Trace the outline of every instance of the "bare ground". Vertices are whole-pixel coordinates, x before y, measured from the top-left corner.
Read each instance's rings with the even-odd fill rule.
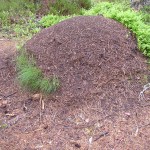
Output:
[[[87,103],[85,102],[73,108],[74,105],[64,105],[51,97],[44,97],[45,103],[45,109],[42,111],[38,99],[37,101],[33,101],[30,94],[21,90],[17,83],[15,65],[14,67],[15,46],[16,42],[11,40],[1,39],[0,42],[0,149],[3,150],[71,150],[79,149],[84,150],[146,150],[150,149],[150,105],[148,101],[139,101],[138,96],[136,101],[131,100],[126,100],[123,102],[120,100],[110,105],[111,101],[92,101]],[[143,86],[141,84],[141,91],[147,82],[146,74],[144,78],[138,78],[142,80]],[[149,91],[147,90],[145,94],[146,98],[149,99]]]

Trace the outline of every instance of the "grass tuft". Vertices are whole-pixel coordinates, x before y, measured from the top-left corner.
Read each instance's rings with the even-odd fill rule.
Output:
[[[25,50],[22,49],[19,56],[18,57],[16,62],[18,71],[18,79],[22,87],[28,90],[35,92],[41,92],[46,94],[51,93],[56,91],[59,86],[59,81],[56,77],[48,78],[44,78],[44,77],[41,70],[40,69],[36,67],[36,64],[33,58],[34,57],[29,57],[25,51]]]
[[[55,92],[56,91],[58,86],[59,86],[59,80],[57,78],[53,78],[51,79],[45,79],[41,80],[40,87],[41,91],[44,93],[48,93]]]
[[[42,72],[40,70],[33,66],[31,66],[21,69],[18,75],[18,78],[22,86],[26,87],[24,88],[29,88],[31,90],[35,91],[39,90],[41,80],[42,74]]]

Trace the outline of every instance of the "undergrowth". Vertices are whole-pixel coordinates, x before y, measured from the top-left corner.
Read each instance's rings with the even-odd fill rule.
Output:
[[[91,0],[56,0],[55,3],[51,3],[50,6],[50,13],[56,15],[62,15],[60,16],[64,15],[62,16],[77,14],[82,14],[82,9],[86,9],[86,10],[91,8],[92,5]]]
[[[34,34],[38,32],[40,29],[40,27],[38,21],[37,21],[35,13],[37,8],[30,0],[19,0],[21,1],[15,0],[11,0],[7,1],[3,0],[0,0],[0,26],[1,32],[3,35],[3,36],[11,38],[14,37],[20,38],[25,37],[30,37]]]
[[[140,11],[140,12],[143,16],[142,20],[147,24],[149,24],[150,26],[150,5],[148,6],[144,6]]]
[[[62,16],[50,14],[48,15],[47,15],[41,18],[43,19],[40,20],[40,24],[44,27],[49,27],[58,23],[62,21],[72,17],[73,16]]]
[[[49,78],[45,78],[42,73],[42,71],[38,68],[37,67],[33,57],[29,56],[25,50],[23,49],[20,50],[20,54],[17,58],[17,63],[18,75],[18,79],[23,88],[24,88],[31,91],[35,92],[39,92],[39,91],[46,94],[56,91],[56,90],[59,86],[59,80],[55,77]]]

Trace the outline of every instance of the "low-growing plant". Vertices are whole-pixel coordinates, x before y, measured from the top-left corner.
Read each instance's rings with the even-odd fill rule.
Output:
[[[22,16],[23,13],[23,17],[24,16],[28,15],[28,11],[29,12],[35,13],[35,7],[33,3],[28,0],[10,0],[8,1],[4,0],[0,0],[0,14],[1,26],[7,25],[14,21],[15,18],[19,16]]]
[[[16,37],[21,37],[25,36],[27,37],[31,37],[35,34],[40,31],[40,23],[36,21],[35,15],[34,14],[30,14],[30,18],[29,20],[25,18],[20,19],[20,23],[15,24],[11,25],[13,26],[14,33],[16,34]]]
[[[49,14],[50,15],[47,15],[41,18],[43,19],[40,20],[40,24],[44,27],[49,27],[62,21],[72,17],[73,16],[61,16]]]
[[[89,9],[92,5],[91,0],[57,0],[53,3],[50,3],[50,14],[58,15],[62,15],[60,16],[65,15],[63,16],[67,15],[80,14],[82,14],[82,9]]]
[[[150,25],[150,5],[146,5],[148,6],[144,6],[140,11],[141,15],[142,13],[143,18],[142,19],[145,23]]]
[[[16,65],[18,70],[18,79],[22,87],[29,90],[35,92],[33,91],[45,93],[47,94],[56,91],[56,90],[59,86],[59,80],[55,77],[49,78],[45,78],[43,75],[41,70],[36,66],[36,62],[35,62],[33,57],[28,55],[26,51],[23,49],[21,49],[16,61]]]
[[[16,37],[31,36],[39,31],[40,29],[38,22],[35,15],[36,9],[33,3],[34,2],[32,2],[28,0],[19,0],[21,1],[15,0],[10,0],[8,1],[0,0],[0,26],[2,34],[7,37],[9,34],[9,37]]]
[[[76,14],[80,13],[80,9],[77,5],[77,4],[73,2],[73,4],[71,1],[65,0],[56,0],[56,2],[49,5],[51,6],[50,9],[50,13],[56,15],[68,15],[75,14],[78,13]]]
[[[87,10],[91,8],[92,5],[92,1],[90,0],[73,0],[71,1],[77,4],[79,8],[82,8]]]

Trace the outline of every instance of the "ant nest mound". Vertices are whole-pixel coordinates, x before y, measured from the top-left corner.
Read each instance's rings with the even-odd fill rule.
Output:
[[[142,77],[146,70],[145,59],[138,50],[136,40],[129,30],[121,24],[111,19],[108,19],[101,16],[81,16],[68,19],[48,28],[43,30],[26,43],[25,47],[27,51],[35,57],[38,67],[42,70],[44,75],[49,77],[54,75],[60,79],[61,86],[57,92],[52,97],[69,105],[76,104],[80,104],[86,102],[97,101],[101,101],[101,105],[105,105],[108,110],[110,105],[115,107],[120,100],[125,104],[124,107],[128,107],[134,100],[138,101],[138,96],[142,88]]]

